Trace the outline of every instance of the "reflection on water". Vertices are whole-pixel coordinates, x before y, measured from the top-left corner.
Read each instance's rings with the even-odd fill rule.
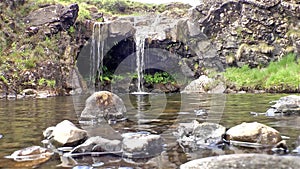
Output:
[[[79,161],[92,164],[96,162],[106,164],[106,162],[111,161],[107,167],[120,166],[134,167],[138,166],[141,168],[148,167],[165,168],[175,168],[188,160],[215,155],[224,154],[249,152],[254,150],[243,150],[234,148],[230,150],[224,151],[220,149],[207,149],[196,152],[185,154],[181,148],[176,145],[176,141],[172,134],[178,123],[185,122],[190,122],[194,119],[218,123],[223,125],[228,128],[243,122],[250,122],[257,121],[275,128],[280,131],[283,135],[291,137],[288,141],[289,149],[295,148],[294,142],[300,134],[300,118],[293,116],[280,117],[252,116],[248,112],[265,112],[270,105],[268,102],[279,99],[282,95],[267,94],[215,95],[203,94],[191,95],[169,94],[171,95],[157,94],[149,95],[121,95],[126,105],[128,121],[109,126],[112,132],[119,131],[119,133],[133,131],[147,131],[154,133],[160,134],[164,137],[166,151],[159,156],[151,159],[143,159],[135,160],[135,163],[130,162],[126,159],[114,156],[96,157],[82,157]],[[2,157],[10,154],[14,151],[33,145],[41,145],[42,133],[47,127],[55,125],[65,119],[68,119],[81,128],[89,128],[79,123],[79,114],[84,107],[86,96],[77,96],[75,97],[59,97],[44,99],[28,99],[12,101],[4,100],[0,100],[0,167],[14,168],[15,163]],[[49,161],[39,166],[42,168],[59,168],[61,161],[59,156],[55,156]],[[195,113],[194,110],[204,110],[208,112],[208,117],[200,119]],[[99,130],[106,127],[96,127],[94,135],[104,132]]]

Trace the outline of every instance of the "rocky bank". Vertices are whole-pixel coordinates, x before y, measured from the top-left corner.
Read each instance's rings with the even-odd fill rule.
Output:
[[[179,60],[178,65],[184,74],[192,79],[197,78],[203,74],[208,74],[213,70],[222,71],[231,66],[240,66],[248,64],[252,67],[264,67],[271,61],[275,61],[279,59],[285,54],[292,52],[299,54],[300,37],[299,32],[299,17],[300,6],[299,2],[291,0],[275,0],[269,1],[247,0],[224,0],[212,1],[204,0],[201,4],[188,10],[178,10],[190,8],[189,6],[174,4],[165,6],[165,10],[159,9],[147,10],[146,16],[156,11],[162,12],[156,16],[156,25],[150,22],[152,18],[142,17],[117,17],[100,13],[94,8],[88,8],[91,18],[78,20],[77,19],[81,10],[77,4],[62,5],[58,4],[43,4],[29,8],[23,8],[34,4],[33,2],[17,1],[3,1],[0,6],[8,10],[1,11],[1,43],[6,48],[1,48],[0,96],[17,95],[25,89],[50,90],[53,95],[73,93],[77,88],[80,93],[86,87],[77,68],[76,64],[82,51],[92,37],[93,33],[93,26],[96,21],[108,21],[112,24],[119,24],[119,28],[125,23],[130,23],[135,31],[130,36],[121,33],[120,37],[125,36],[125,40],[118,41],[107,50],[108,54],[104,56],[104,64],[112,73],[121,61],[135,51],[133,37],[139,28],[135,21],[139,18],[138,26],[154,26],[158,28],[146,42],[146,48],[158,48],[176,54]],[[120,5],[117,9],[121,12],[130,10]],[[18,11],[14,16],[9,10]],[[178,87],[171,87],[173,91],[178,91]],[[160,58],[158,62],[166,58]]]

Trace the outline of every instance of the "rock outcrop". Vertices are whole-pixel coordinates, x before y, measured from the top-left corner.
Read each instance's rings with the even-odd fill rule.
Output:
[[[229,130],[225,133],[229,135],[229,139],[235,141],[247,142],[254,143],[258,143],[264,145],[274,145],[282,140],[279,132],[276,130],[270,127],[260,123],[254,122],[252,123],[243,123],[233,127],[229,129]]]
[[[198,21],[200,29],[210,40],[216,47],[217,52],[216,53],[218,58],[226,65],[235,65],[240,66],[244,64],[250,64],[251,67],[255,67],[259,65],[267,65],[270,61],[279,59],[284,54],[292,51],[297,52],[299,43],[299,33],[296,33],[299,28],[298,19],[299,21],[299,15],[300,5],[294,1],[281,1],[277,0],[271,1],[241,0],[229,1],[225,0],[215,1],[210,1],[204,0],[202,4],[191,10],[191,19],[194,21]]]
[[[27,33],[35,34],[36,33],[41,29],[45,35],[50,35],[58,33],[60,31],[69,29],[70,27],[74,25],[78,15],[79,9],[79,8],[78,4],[72,4],[68,6],[64,6],[59,4],[55,5],[52,5],[44,7],[30,13],[24,20],[24,21],[27,25],[31,25],[27,28]]]

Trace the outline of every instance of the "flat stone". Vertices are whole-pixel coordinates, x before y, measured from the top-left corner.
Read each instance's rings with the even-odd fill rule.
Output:
[[[14,159],[14,160],[19,162],[24,161],[33,161],[42,160],[40,159],[48,160],[54,153],[49,150],[49,149],[43,147],[37,146],[30,146],[32,147],[23,148],[25,149],[18,150],[14,152],[9,156],[7,156],[4,158]]]
[[[121,146],[121,141],[119,140],[111,140],[103,138],[100,136],[95,136],[97,137],[92,137],[86,140],[83,144],[79,145],[76,147],[71,151],[72,153],[77,152],[77,153],[92,152],[112,152],[121,151],[122,147]]]
[[[151,134],[147,132],[138,132],[136,133],[126,133],[122,135],[123,139],[122,145],[124,153],[124,155],[133,158],[143,158],[152,157],[162,152],[163,148],[162,145],[164,144],[160,135]]]
[[[286,168],[295,169],[300,168],[300,164],[299,157],[285,156],[278,156],[262,154],[234,154],[230,155],[225,155],[214,157],[210,157],[194,160],[181,165],[179,169],[195,169],[199,168],[204,169],[242,169],[240,168],[255,169],[261,168],[270,169],[288,169]]]

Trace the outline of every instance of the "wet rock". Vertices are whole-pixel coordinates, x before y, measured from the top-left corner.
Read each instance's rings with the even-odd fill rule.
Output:
[[[300,162],[298,157],[286,156],[277,156],[262,154],[235,154],[231,155],[225,155],[214,157],[210,157],[194,160],[181,165],[179,169],[192,169],[196,168],[207,169],[236,169],[245,168],[249,169],[266,168],[278,169],[295,168],[300,168]]]
[[[25,89],[20,93],[24,96],[35,96],[37,93],[38,92],[34,89]]]
[[[77,153],[94,152],[114,152],[121,151],[122,147],[121,146],[121,141],[119,140],[111,140],[103,138],[99,136],[95,136],[97,137],[92,137],[86,140],[83,144],[79,145],[72,150],[71,153]]]
[[[193,81],[187,86],[185,87],[183,91],[180,92],[182,93],[204,93],[206,92],[208,87],[213,81],[214,80],[210,78],[205,75],[200,76],[198,79],[197,79]]]
[[[81,75],[80,74],[80,73],[77,68],[73,68],[70,72],[70,75],[66,82],[66,87],[70,90],[69,94],[73,95],[78,94],[80,94],[87,90],[87,87]]]
[[[36,97],[37,98],[46,98],[51,96],[51,94],[47,91],[38,91]],[[53,96],[53,95],[52,94],[52,96]]]
[[[0,99],[5,99],[7,97],[6,93],[2,92],[0,92]]]
[[[152,157],[162,152],[163,148],[163,141],[160,135],[157,135],[151,134],[147,132],[140,132],[136,133],[128,133],[122,134],[123,140],[122,145],[124,153],[124,155],[129,157],[132,158],[145,158]]]
[[[18,150],[14,152],[9,156],[6,156],[6,158],[12,159],[19,162],[30,161],[34,161],[39,162],[37,161],[43,162],[47,161],[53,154],[49,149],[38,146],[30,146],[32,147],[23,148],[25,149]],[[35,162],[34,164],[36,164]]]
[[[292,149],[292,152],[298,154],[299,156],[300,152],[300,146],[296,147],[293,151]]]
[[[281,141],[275,145],[272,149],[272,151],[278,154],[284,154],[288,153],[288,148],[287,144],[285,140],[283,140]]]
[[[101,92],[96,92],[89,97],[86,101],[85,107],[81,114],[80,118],[97,119],[103,119],[103,118],[107,120],[112,119],[123,119],[126,111],[126,108],[121,98],[118,96],[110,92],[106,91],[99,91]]]
[[[300,154],[300,135],[297,140],[296,145],[297,147],[293,150],[291,151],[294,153]]]
[[[205,119],[208,115],[207,110],[201,109],[199,110],[194,110],[194,112],[196,116],[205,117]]]
[[[80,142],[87,138],[87,132],[84,130],[78,128],[71,122],[67,120],[64,120],[56,125],[55,127],[48,127],[43,133],[44,137],[48,139],[52,139],[63,145],[75,145]]]
[[[41,28],[45,31],[43,32],[48,35],[55,34],[62,30],[68,30],[70,26],[74,25],[75,22],[77,18],[79,10],[79,6],[76,4],[72,4],[66,7],[62,5],[58,4],[56,5],[52,5],[44,7],[30,13],[25,19],[25,23],[29,25],[29,28],[27,29],[29,34],[33,34],[38,32],[40,27]]]
[[[222,140],[225,133],[226,128],[218,124],[205,122],[203,123],[199,123],[198,121],[194,120],[193,122],[189,123],[180,123],[178,129],[176,130],[178,131],[173,134],[177,137],[177,140],[182,146],[187,147],[194,149],[196,149],[199,147],[206,147],[211,145],[215,145],[218,142]]]
[[[277,113],[283,113],[288,115],[293,114],[300,114],[300,96],[294,95],[288,95],[290,96],[281,97],[278,101],[277,100],[275,105],[271,106],[271,108],[267,110],[267,113],[272,112],[276,114]]]
[[[255,143],[259,143],[265,145],[273,145],[281,141],[281,137],[279,132],[273,128],[267,126],[263,124],[257,122],[253,122],[251,123],[243,123],[238,125],[231,128],[226,132],[229,136],[230,140],[237,141]]]

